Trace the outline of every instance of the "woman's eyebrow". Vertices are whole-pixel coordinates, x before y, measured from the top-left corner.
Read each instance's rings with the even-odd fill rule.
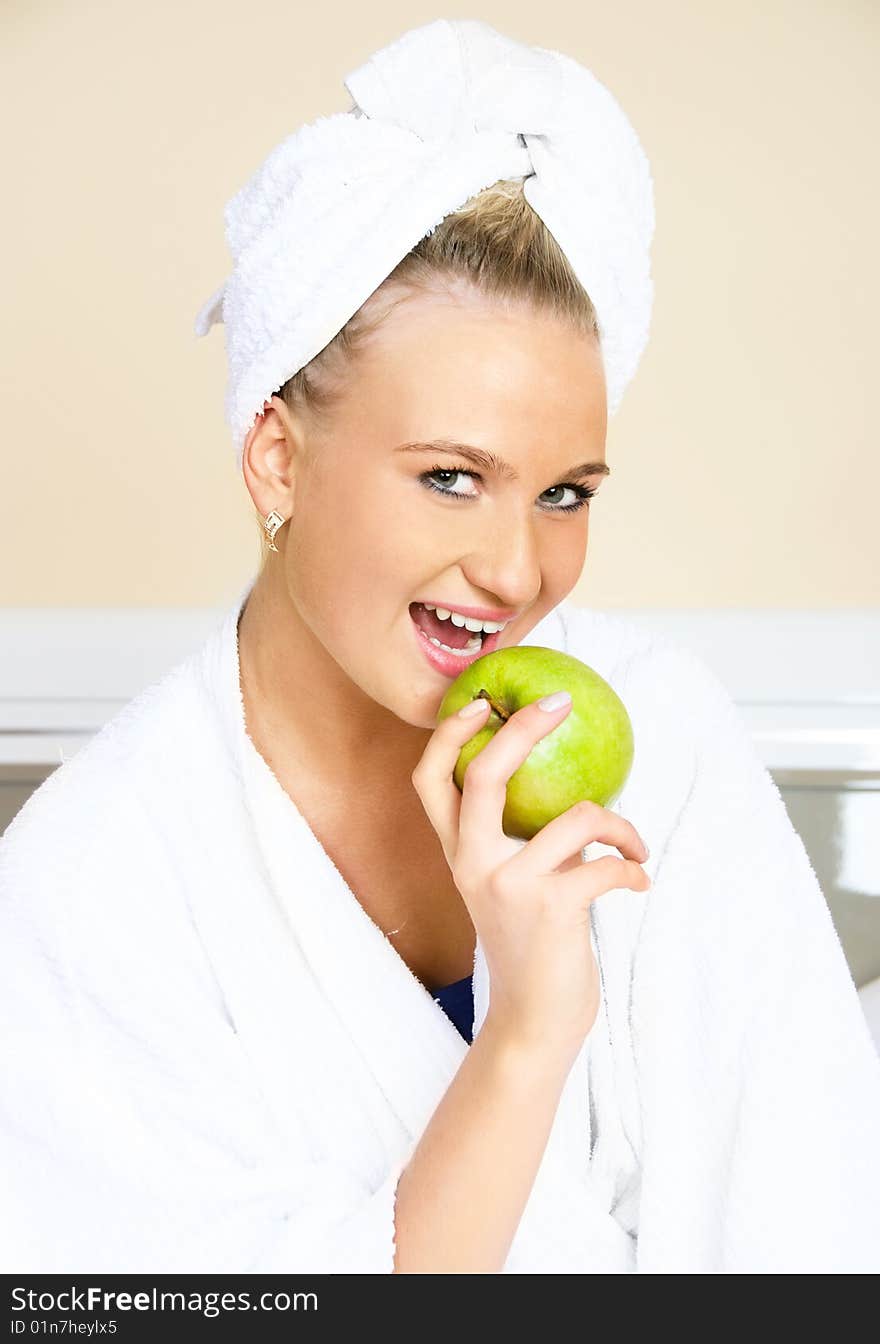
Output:
[[[512,481],[519,481],[519,476],[514,468],[491,452],[466,444],[442,438],[436,440],[405,443],[396,448],[395,452],[422,451],[428,450],[438,453],[460,456],[487,471],[494,472],[502,477]],[[598,475],[609,476],[611,471],[606,462],[598,460],[578,464],[559,474],[560,478]]]

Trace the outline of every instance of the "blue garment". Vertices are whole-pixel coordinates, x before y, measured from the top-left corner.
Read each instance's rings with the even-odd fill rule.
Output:
[[[472,1044],[474,1008],[472,974],[452,984],[438,989],[432,996],[440,1005],[466,1041]]]

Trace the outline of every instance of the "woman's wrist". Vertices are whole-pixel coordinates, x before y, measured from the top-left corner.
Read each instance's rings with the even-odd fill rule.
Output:
[[[535,1082],[563,1086],[583,1043],[577,1046],[541,1039],[528,1039],[508,1023],[493,1016],[490,1010],[474,1041],[482,1040],[483,1046],[497,1055],[503,1066],[507,1066],[520,1077],[525,1076],[534,1078]]]

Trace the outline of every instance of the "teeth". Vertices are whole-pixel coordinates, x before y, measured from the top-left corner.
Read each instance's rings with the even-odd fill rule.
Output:
[[[453,648],[444,644],[434,637],[430,637],[429,642],[445,651],[460,657],[470,656],[474,652],[480,649],[481,645],[481,639],[470,640],[464,648]]]
[[[474,618],[466,617],[449,609],[435,607],[430,604],[423,604],[426,610],[435,611],[438,619],[443,620],[451,619],[452,623],[459,628],[466,628],[474,633],[481,632],[489,634],[503,630],[508,622],[500,622],[484,621]]]

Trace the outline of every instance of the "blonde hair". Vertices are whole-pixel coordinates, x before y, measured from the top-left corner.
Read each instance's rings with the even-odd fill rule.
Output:
[[[578,331],[600,338],[595,308],[555,238],[524,197],[522,179],[504,179],[487,188],[445,218],[417,243],[330,342],[276,392],[291,410],[304,411],[319,421],[330,414],[345,385],[345,371],[396,305],[414,293],[435,291],[445,282],[465,279],[487,296],[505,303],[525,303],[568,322]],[[259,519],[264,563],[270,553],[265,529]]]

